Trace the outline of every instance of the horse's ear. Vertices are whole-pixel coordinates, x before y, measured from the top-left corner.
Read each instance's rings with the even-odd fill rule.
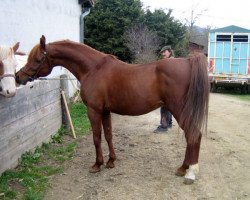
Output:
[[[17,42],[13,47],[14,53],[16,52],[19,47],[19,44],[21,43]]]
[[[46,43],[46,39],[44,35],[42,35],[42,37],[40,39],[40,45],[41,49],[45,50]]]
[[[18,55],[22,56],[26,55],[26,53],[18,51],[14,53],[16,54],[14,55]]]

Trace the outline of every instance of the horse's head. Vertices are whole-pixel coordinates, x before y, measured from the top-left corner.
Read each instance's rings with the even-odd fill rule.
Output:
[[[12,48],[13,47],[4,46],[0,46],[0,94],[5,96],[7,97],[11,97],[15,95],[16,93],[16,88],[15,75],[16,67],[17,63],[15,57],[15,53],[19,47],[19,43],[18,43]]]
[[[52,68],[48,56],[48,51],[46,47],[46,40],[44,36],[43,35],[40,39],[40,44],[36,45],[31,51],[29,55],[28,60],[25,66],[19,70],[16,74],[16,82],[20,84],[26,84],[28,81],[32,81],[40,77],[42,77],[46,76],[51,72]]]

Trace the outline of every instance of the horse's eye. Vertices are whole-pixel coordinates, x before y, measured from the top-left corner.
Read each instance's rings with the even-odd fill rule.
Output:
[[[39,60],[35,60],[36,63],[39,64],[42,62]]]

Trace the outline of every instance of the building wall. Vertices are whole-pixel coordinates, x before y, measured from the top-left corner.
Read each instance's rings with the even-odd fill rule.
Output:
[[[69,39],[78,42],[80,38],[79,33],[79,20],[81,12],[81,7],[78,3],[78,0],[61,0],[57,1],[53,0],[44,0],[40,1],[34,0],[0,0],[0,25],[1,29],[0,34],[0,44],[12,45],[19,41],[20,43],[20,49],[28,53],[34,45],[38,44],[41,35],[45,35],[48,42],[64,39]]]
[[[78,42],[80,41],[80,24],[81,7],[78,3],[78,0],[40,0],[42,1],[34,0],[0,0],[0,45],[13,45],[17,42],[20,42],[20,46],[19,50],[28,54],[32,48],[34,46],[39,43],[40,35],[45,35],[47,42],[51,42],[59,40],[68,39]],[[51,76],[56,76],[64,73],[68,73],[66,69],[57,66],[53,71]],[[70,96],[74,93],[74,86],[69,82]]]

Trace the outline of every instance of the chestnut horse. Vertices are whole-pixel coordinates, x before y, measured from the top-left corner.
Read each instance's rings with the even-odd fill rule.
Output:
[[[16,43],[13,47],[2,45],[0,47],[0,94],[6,97],[11,97],[15,95],[16,93],[16,88],[15,75],[17,63],[15,56],[16,53],[18,53],[17,50],[19,47],[19,43]]]
[[[46,76],[51,73],[53,66],[63,66],[74,74],[81,84],[81,97],[84,103],[87,107],[88,116],[92,126],[94,143],[96,151],[96,161],[89,172],[99,172],[101,166],[104,162],[101,144],[101,131],[103,126],[105,138],[108,144],[109,150],[109,159],[105,167],[113,168],[116,157],[112,141],[111,112],[123,115],[141,115],[149,112],[163,105],[167,107],[171,112],[177,121],[180,127],[184,130],[187,143],[185,158],[181,167],[177,170],[176,175],[185,176],[185,183],[190,184],[195,180],[195,176],[198,171],[198,161],[201,138],[202,136],[201,131],[206,129],[208,109],[209,87],[206,57],[202,54],[189,58],[180,58],[164,59],[148,64],[128,64],[117,59],[113,56],[102,53],[86,45],[66,40],[46,44],[45,37],[42,36],[39,44],[33,48],[29,55],[27,64],[16,74],[16,79],[17,83],[24,84],[37,78]]]

